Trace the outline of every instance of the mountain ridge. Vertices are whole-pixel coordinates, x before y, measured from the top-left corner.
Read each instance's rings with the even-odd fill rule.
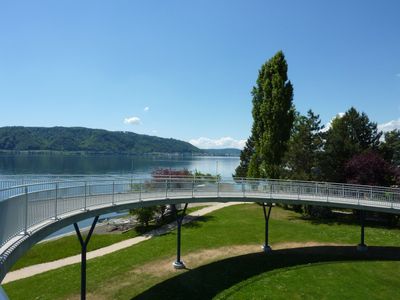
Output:
[[[6,126],[0,128],[0,151],[23,152],[38,152],[42,151],[67,152],[80,152],[110,154],[171,154],[194,155],[208,155],[237,156],[240,150],[236,149],[200,149],[187,142],[172,138],[164,138],[126,131],[110,131],[103,129],[94,129],[83,127],[65,127],[61,126],[45,127]]]

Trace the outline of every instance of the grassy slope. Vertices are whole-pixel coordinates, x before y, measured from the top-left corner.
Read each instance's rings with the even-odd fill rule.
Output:
[[[165,279],[147,274],[134,274],[134,268],[155,259],[168,259],[175,255],[176,233],[170,233],[106,256],[92,260],[88,264],[88,290],[94,292],[104,291],[111,298],[129,299],[133,296],[141,293]],[[194,224],[185,225],[182,238],[183,259],[186,253],[206,248],[213,248],[231,245],[263,244],[263,217],[261,208],[256,205],[241,205],[226,208],[213,213]],[[298,242],[312,241],[351,244],[356,244],[359,240],[359,227],[354,225],[329,224],[315,224],[299,219],[295,213],[274,208],[270,225],[271,244],[285,241]],[[79,293],[79,265],[73,265],[5,285],[5,289],[12,299],[51,299],[64,298]],[[366,228],[366,240],[368,244],[379,246],[400,246],[400,231],[375,228]],[[287,267],[286,264],[275,266],[276,262],[289,262],[293,260],[294,265],[319,261],[317,256],[312,256],[317,261],[308,261],[308,256],[298,262],[299,255],[289,254],[281,259],[274,260],[269,258],[270,268],[266,267],[265,271]],[[230,283],[214,290],[210,287],[194,285],[194,289],[199,288],[193,295],[193,299],[210,289],[214,295],[239,282]],[[197,273],[193,270],[177,277],[178,282],[180,276],[193,276]],[[200,272],[200,279],[185,282],[201,282],[204,274]],[[393,266],[399,270],[399,262],[392,262]],[[121,284],[129,278],[129,282],[121,289]],[[265,263],[266,256],[257,257]],[[109,287],[116,287],[115,290],[102,288],[102,286]],[[246,270],[239,263],[239,267],[233,269]],[[254,267],[249,274],[249,278],[259,274],[251,273]],[[256,261],[255,266],[266,266]],[[222,277],[217,277],[213,282],[219,282]],[[212,272],[207,272],[208,276],[212,277]],[[247,279],[239,276],[240,281]],[[146,299],[146,292],[141,296]],[[170,298],[178,298],[176,294]],[[149,292],[155,292],[153,287]],[[385,274],[387,268],[382,269]],[[400,279],[395,281],[399,285]],[[191,285],[185,284],[186,288]]]

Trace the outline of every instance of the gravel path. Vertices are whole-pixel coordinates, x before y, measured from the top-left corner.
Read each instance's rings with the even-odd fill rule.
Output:
[[[81,254],[76,255],[50,262],[34,265],[10,272],[6,276],[2,282],[2,284],[33,276],[42,273],[73,264],[80,263]],[[144,235],[133,238],[116,243],[87,253],[87,258],[88,260],[121,250],[150,239],[154,236],[160,235],[172,230],[176,227],[176,222],[171,223],[163,226],[158,229],[151,231]],[[227,203],[218,203],[196,211],[185,216],[183,222],[184,224],[192,221],[198,217],[228,206],[239,204],[242,202],[229,202]]]

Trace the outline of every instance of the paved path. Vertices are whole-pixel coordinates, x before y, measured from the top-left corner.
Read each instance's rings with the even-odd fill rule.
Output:
[[[42,273],[73,264],[80,263],[81,254],[76,255],[50,262],[34,265],[10,272],[6,276],[2,282],[2,284],[33,276]],[[150,239],[154,236],[160,235],[172,230],[176,227],[176,222],[171,223],[163,226],[158,229],[151,231],[144,235],[119,242],[87,253],[87,258],[88,260],[115,252],[121,250]],[[184,219],[183,223],[187,223],[193,221],[198,217],[228,206],[239,204],[242,204],[239,202],[230,202],[228,203],[220,203],[198,210],[187,215]]]

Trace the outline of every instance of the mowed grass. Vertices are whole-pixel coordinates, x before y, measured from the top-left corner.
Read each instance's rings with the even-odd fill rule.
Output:
[[[15,270],[32,265],[56,260],[78,254],[81,252],[81,247],[77,238],[75,235],[71,235],[55,240],[41,243],[34,246],[13,266],[12,271]],[[136,231],[131,230],[123,234],[94,234],[91,238],[88,247],[88,251],[92,251],[121,241],[127,239],[132,238],[138,235]]]
[[[256,277],[271,274],[288,268],[327,261],[336,261],[366,259],[372,260],[363,263],[367,269],[377,268],[376,278],[390,276],[393,270],[399,271],[399,262],[380,262],[376,265],[374,260],[386,258],[379,255],[380,248],[376,250],[378,256],[366,257],[361,256],[354,251],[354,247],[346,248],[348,252],[342,253],[335,248],[325,253],[324,249],[316,253],[275,251],[271,256],[260,253],[252,254],[252,263],[247,262],[246,257],[241,256],[232,261],[222,261],[220,265],[213,263],[187,271],[180,271],[162,274],[155,268],[153,273],[134,271],[155,260],[173,261],[176,244],[176,233],[172,232],[106,256],[88,261],[88,293],[94,299],[130,299],[136,297],[146,299],[161,299],[153,296],[161,292],[162,299],[178,299],[190,295],[190,299],[206,299],[214,296],[225,297],[222,292],[237,288],[237,293],[243,290],[245,300],[251,298],[246,291],[236,285]],[[182,257],[203,249],[210,249],[235,245],[262,245],[264,235],[264,223],[262,210],[260,206],[254,204],[227,207],[204,217],[194,223],[184,225],[182,233]],[[298,214],[273,207],[270,225],[270,238],[271,244],[286,242],[306,242],[311,241],[324,243],[355,244],[359,242],[360,228],[356,225],[334,224],[317,224],[301,219]],[[55,299],[78,298],[80,283],[80,266],[77,264],[4,285],[4,287],[11,299]],[[369,245],[380,246],[400,246],[400,233],[399,229],[366,228],[366,241]],[[349,278],[355,277],[362,282],[363,277],[368,278],[372,272],[358,272],[356,267],[352,272],[346,267],[342,269],[334,269],[332,277],[342,281],[342,272],[349,272]],[[312,293],[313,282],[312,278],[303,278],[302,284],[311,283],[304,293]],[[295,298],[296,292],[285,293],[285,289],[279,289],[283,293],[277,294]],[[184,286],[185,295],[179,294],[175,286]],[[395,285],[400,286],[400,276],[394,276]],[[389,287],[393,295],[399,294],[399,290]],[[397,257],[387,257],[395,261]],[[324,283],[314,282],[317,286]],[[348,262],[343,265],[354,265]],[[340,294],[334,294],[338,299]],[[286,284],[290,285],[291,279]]]
[[[400,291],[398,275],[400,270],[400,262],[374,261],[350,262],[321,263],[284,268],[262,273],[262,274],[243,281],[229,288],[218,294],[215,298],[220,300],[225,299],[286,299],[290,297],[290,299],[398,299]]]
[[[36,264],[48,262],[79,254],[81,251],[81,247],[75,234],[70,236],[66,236],[55,240],[46,241],[35,245],[13,266],[12,271]],[[93,234],[88,245],[88,251],[93,251],[127,239],[133,238],[145,232],[158,228],[164,224],[156,224],[152,221],[148,228],[138,228],[137,230],[133,229],[121,234]],[[187,213],[191,213],[207,206],[196,206],[194,207],[188,207]],[[170,218],[165,221],[169,222],[173,221],[173,218]],[[86,233],[82,236],[86,239]]]
[[[187,299],[188,294],[194,299],[322,299],[397,299],[400,292],[398,274],[400,270],[400,254],[398,248],[378,247],[371,247],[369,254],[360,254],[351,246],[316,246],[305,248],[301,247],[277,250],[268,255],[259,252],[236,256],[209,263],[160,282],[147,290],[134,297],[134,299]],[[133,298],[127,293],[129,289],[120,291],[117,298],[126,299]]]

